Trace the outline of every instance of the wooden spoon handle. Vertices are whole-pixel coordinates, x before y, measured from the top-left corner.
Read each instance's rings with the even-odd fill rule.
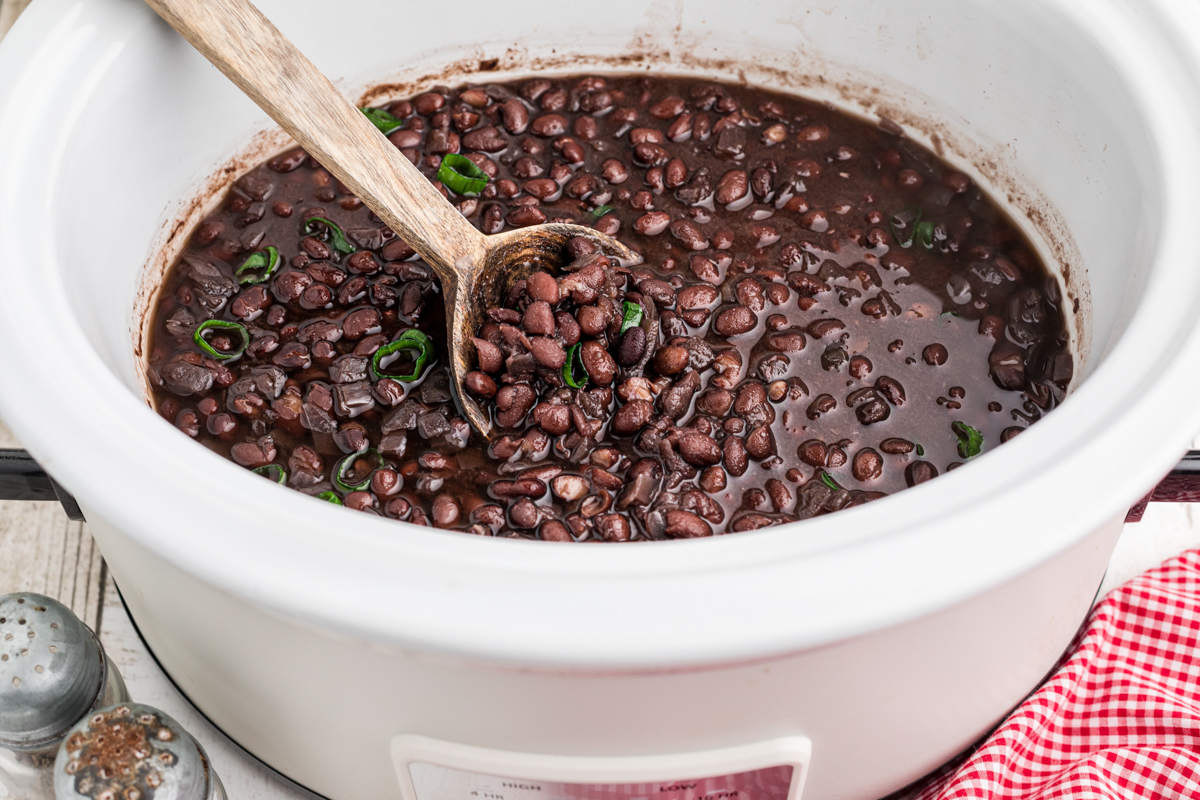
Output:
[[[147,4],[300,143],[304,148],[341,181],[435,269],[449,298],[465,285],[470,266],[483,257],[485,239],[379,131],[358,109],[354,107],[278,29],[248,0],[144,0]]]

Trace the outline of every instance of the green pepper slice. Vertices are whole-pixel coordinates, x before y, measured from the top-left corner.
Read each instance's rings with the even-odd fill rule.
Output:
[[[580,353],[582,344],[577,343],[570,347],[567,353],[567,359],[562,369],[562,375],[564,380],[570,388],[583,389],[590,377],[582,361]]]
[[[281,485],[285,484],[287,473],[280,465],[274,464],[269,464],[251,470],[256,474],[266,477]]]
[[[204,353],[219,361],[226,361],[238,358],[244,353],[250,342],[250,336],[247,328],[239,323],[213,319],[201,323],[194,331],[193,340]],[[241,339],[240,347],[234,351],[228,352],[217,351],[206,339],[205,334],[210,331],[236,331]]]
[[[280,264],[279,251],[273,246],[268,246],[263,250],[254,252],[240,265],[235,274],[238,278],[239,285],[266,283],[273,276]],[[249,274],[241,276],[245,272]]]
[[[643,308],[640,304],[627,301],[623,301],[623,318],[619,334],[624,334],[628,329],[639,326],[642,320],[644,312]]]
[[[303,232],[308,235],[314,235],[322,225],[328,231],[331,245],[335,250],[343,254],[350,254],[356,252],[356,246],[349,242],[341,228],[337,224],[326,218],[314,216],[304,220]]]
[[[443,158],[435,178],[456,194],[466,196],[478,196],[486,186],[489,181],[487,174],[468,158],[459,154],[445,154]]]
[[[432,339],[421,331],[414,329],[409,329],[404,331],[392,342],[378,349],[372,357],[370,366],[372,377],[376,380],[390,378],[404,382],[414,382],[422,375],[433,359],[435,352]],[[384,371],[400,352],[410,352],[415,354],[413,371],[409,374],[396,374]]]
[[[373,447],[359,452],[351,454],[340,461],[334,471],[333,480],[336,487],[346,493],[365,490],[369,486],[372,472],[383,464],[382,456]],[[365,458],[374,461],[374,466],[359,479],[352,483],[350,481],[355,479],[348,478],[348,473],[359,460]]]
[[[382,134],[386,136],[398,129],[402,126],[403,122],[399,119],[384,109],[379,108],[364,107],[360,109],[364,115],[369,119]]]

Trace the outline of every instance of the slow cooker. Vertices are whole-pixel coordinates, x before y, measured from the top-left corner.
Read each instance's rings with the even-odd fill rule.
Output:
[[[982,736],[1052,668],[1087,613],[1128,510],[1177,459],[1200,424],[1200,278],[1193,242],[1200,190],[1200,7],[1163,0],[1016,0],[1000,5],[974,0],[788,2],[784,0],[489,4],[261,2],[262,10],[359,104],[439,85],[565,71],[706,74],[787,90],[900,126],[985,185],[1017,218],[1057,272],[1072,309],[1077,386],[1058,411],[1003,448],[902,495],[800,524],[705,540],[591,548],[472,537],[351,513],[260,480],[182,437],[147,407],[142,372],[143,319],[158,279],[194,223],[244,169],[288,144],[268,118],[137,0],[38,0],[0,46],[0,411],[52,477],[77,498],[142,635],[178,688],[236,743],[295,782],[329,798],[739,797],[878,798],[929,772]]]

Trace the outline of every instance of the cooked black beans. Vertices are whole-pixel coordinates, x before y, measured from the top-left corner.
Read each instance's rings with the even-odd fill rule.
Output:
[[[279,466],[293,489],[334,498],[356,511],[472,533],[560,542],[687,538],[750,530],[837,511],[934,478],[975,455],[958,421],[980,434],[983,452],[1012,438],[1060,402],[1074,373],[1059,291],[1020,234],[972,182],[904,138],[795,98],[715,82],[635,76],[549,79],[431,91],[388,107],[404,124],[388,138],[433,181],[445,153],[464,153],[491,179],[478,198],[445,194],[486,234],[552,220],[589,224],[641,250],[642,265],[614,265],[584,238],[569,241],[565,269],[533,263],[475,334],[465,389],[492,412],[499,436],[479,443],[454,405],[447,376],[442,298],[431,269],[338,182],[299,148],[276,157],[237,180],[221,209],[200,223],[158,297],[148,360],[158,411],[185,434],[250,469]],[[374,355],[409,328],[428,334],[435,360],[414,383],[398,379],[416,366],[409,351],[373,364]],[[278,249],[278,268],[260,284],[237,269],[268,246]],[[207,330],[202,348],[193,336],[210,319],[242,324],[248,339],[226,327]],[[345,240],[306,222],[315,216],[335,222]]]

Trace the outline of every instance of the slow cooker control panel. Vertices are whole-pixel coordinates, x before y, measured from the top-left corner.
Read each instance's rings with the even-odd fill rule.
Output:
[[[524,753],[463,745],[420,736],[402,735],[393,739],[393,756],[405,800],[799,800],[811,755],[811,741],[803,737],[785,737],[743,746],[678,754],[623,757],[580,757]]]

